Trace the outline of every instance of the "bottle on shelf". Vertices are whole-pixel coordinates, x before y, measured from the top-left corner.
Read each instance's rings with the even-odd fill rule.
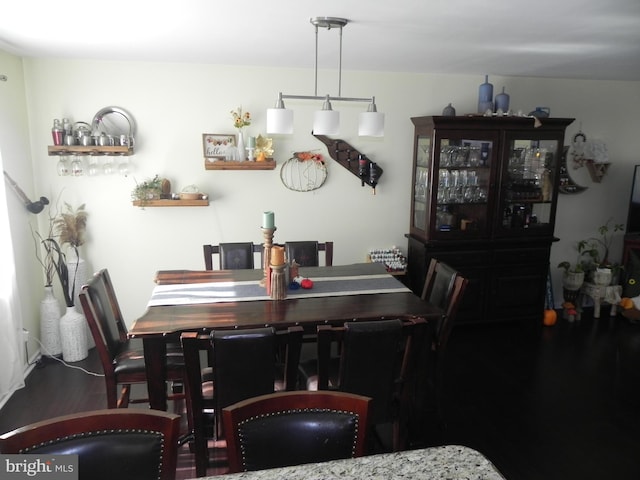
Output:
[[[64,130],[59,119],[54,119],[53,123],[52,132],[53,144],[57,146],[62,145],[64,141]]]

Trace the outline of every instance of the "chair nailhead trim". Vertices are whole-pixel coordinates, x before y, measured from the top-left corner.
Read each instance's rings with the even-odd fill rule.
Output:
[[[359,415],[354,412],[342,410],[322,408],[306,408],[304,409],[291,409],[283,411],[273,412],[250,417],[238,423],[238,433],[242,457],[242,464],[245,471],[247,467],[246,462],[246,454],[241,427],[245,424],[262,418],[286,415],[293,413],[302,413],[311,412],[315,413],[320,412],[325,412],[347,414],[352,415],[356,417],[355,432],[356,434],[352,446],[351,455],[355,455],[356,439],[359,429]]]
[[[82,438],[113,434],[116,433],[131,433],[154,434],[160,436],[161,440],[160,462],[162,465],[165,451],[165,438],[163,433],[145,429],[106,429],[104,430],[98,430],[70,435],[49,440],[23,449],[20,453],[28,453],[32,450],[42,447],[59,443],[64,441]],[[158,466],[158,475],[157,479],[161,480],[161,465]]]

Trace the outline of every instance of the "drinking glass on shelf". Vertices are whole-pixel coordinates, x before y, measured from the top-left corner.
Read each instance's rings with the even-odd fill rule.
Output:
[[[65,156],[60,156],[57,165],[56,169],[59,176],[65,176],[69,175],[69,169],[68,158]]]
[[[83,166],[82,157],[76,156],[72,159],[71,166],[70,165],[71,175],[74,176],[82,176],[83,174]]]

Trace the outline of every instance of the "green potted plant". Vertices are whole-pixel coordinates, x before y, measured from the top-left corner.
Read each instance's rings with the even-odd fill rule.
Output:
[[[137,183],[131,194],[131,197],[134,202],[138,202],[138,205],[143,206],[150,200],[159,199],[162,193],[162,186],[163,180],[157,174],[151,179],[146,180],[141,183]]]

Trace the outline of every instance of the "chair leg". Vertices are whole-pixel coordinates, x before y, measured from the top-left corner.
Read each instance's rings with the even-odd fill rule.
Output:
[[[130,400],[131,385],[127,384],[126,384],[122,386],[122,387],[119,399],[117,401],[117,408],[127,408],[129,404]]]

